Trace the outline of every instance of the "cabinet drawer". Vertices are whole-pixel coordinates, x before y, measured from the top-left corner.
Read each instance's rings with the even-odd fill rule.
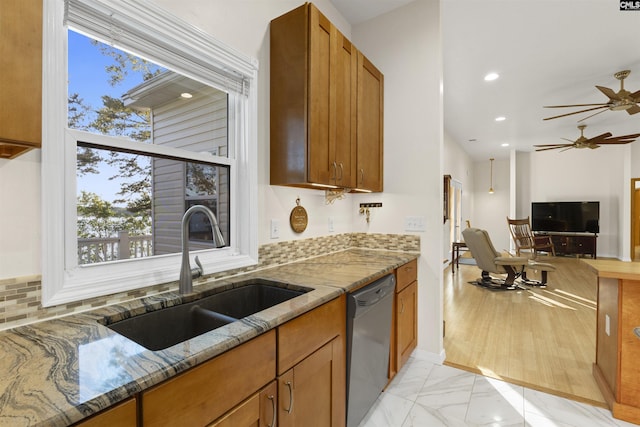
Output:
[[[255,338],[153,388],[142,394],[143,426],[168,425],[176,425],[202,426],[216,419],[271,381],[275,376],[276,346],[275,331],[273,330]]]
[[[407,263],[400,267],[396,271],[396,282],[397,280],[396,288],[396,292],[399,292],[413,282],[417,280],[417,259]]]
[[[277,373],[281,375],[310,354],[337,336],[345,334],[346,316],[346,296],[344,295],[294,319],[284,324],[278,328],[278,358]]]
[[[107,409],[92,417],[75,424],[76,427],[109,427],[113,426],[130,427],[134,427],[137,425],[136,402],[136,398],[132,398]]]

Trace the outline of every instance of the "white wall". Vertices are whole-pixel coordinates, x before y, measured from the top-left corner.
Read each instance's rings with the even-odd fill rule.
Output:
[[[40,274],[41,269],[40,256],[40,232],[41,228],[40,217],[40,150],[33,150],[13,160],[0,159],[0,279]]]
[[[442,184],[443,121],[442,114],[442,67],[439,19],[439,2],[419,0],[353,28],[352,41],[385,75],[385,101],[384,194],[356,196],[352,211],[356,212],[359,201],[382,201],[383,207],[374,211],[371,224],[367,226],[363,219],[356,216],[352,225],[355,231],[404,233],[404,216],[424,216],[427,230],[420,232],[422,255],[419,259],[419,343],[419,348],[441,359],[443,354],[442,333]]]
[[[629,181],[624,175],[628,175],[629,147],[610,146],[595,150],[585,149],[579,150],[575,149],[564,152],[550,151],[532,153],[530,157],[530,179],[531,201],[600,201],[600,231],[597,243],[598,256],[609,257],[617,257],[622,255],[621,246],[621,235],[629,235],[628,228],[628,208],[625,208],[625,200],[629,200]]]
[[[475,190],[473,195],[474,207],[471,219],[471,226],[487,230],[495,247],[498,251],[509,250],[511,239],[507,225],[506,218],[510,213],[510,159],[495,159],[493,163],[493,195],[488,192],[491,185],[491,167],[489,159],[474,163],[474,180]]]
[[[453,138],[445,131],[444,133],[443,156],[443,175],[451,175],[452,179],[462,183],[461,218],[461,224],[463,230],[466,226],[465,221],[471,219],[473,212],[473,205],[474,183],[473,175],[474,171],[474,163],[471,158]],[[451,247],[449,243],[450,219],[443,226],[443,259],[450,259],[451,253]]]

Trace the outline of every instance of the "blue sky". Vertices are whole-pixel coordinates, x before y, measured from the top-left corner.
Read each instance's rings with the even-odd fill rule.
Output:
[[[91,39],[73,31],[69,31],[68,38],[68,69],[69,75],[68,90],[69,94],[78,93],[86,105],[90,105],[94,109],[99,109],[102,105],[101,95],[108,95],[115,97],[119,97],[132,87],[142,82],[141,76],[132,74],[122,83],[114,87],[109,84],[109,75],[104,67],[114,62],[112,58],[101,53],[98,47],[91,44]],[[101,174],[95,175],[86,175],[78,179],[78,195],[82,190],[95,193],[105,200],[112,201],[119,190],[119,180],[107,180],[115,171],[109,166],[103,163],[100,167]]]

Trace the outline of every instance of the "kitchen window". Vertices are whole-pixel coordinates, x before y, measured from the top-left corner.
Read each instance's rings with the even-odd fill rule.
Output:
[[[181,219],[184,211],[194,204],[203,204],[214,211],[225,240],[224,247],[212,247],[209,218],[193,216],[189,228],[190,249],[197,252],[207,274],[257,263],[256,83],[257,63],[147,1],[57,0],[44,3],[44,53],[46,76],[43,93],[43,146],[42,150],[43,202],[43,306],[49,306],[178,280],[180,265]]]

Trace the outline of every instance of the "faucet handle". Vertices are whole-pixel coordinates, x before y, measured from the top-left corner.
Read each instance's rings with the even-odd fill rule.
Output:
[[[197,278],[203,275],[204,272],[203,267],[198,257],[199,256],[195,256],[195,262],[197,266],[197,267],[191,269],[191,272],[192,278]]]

